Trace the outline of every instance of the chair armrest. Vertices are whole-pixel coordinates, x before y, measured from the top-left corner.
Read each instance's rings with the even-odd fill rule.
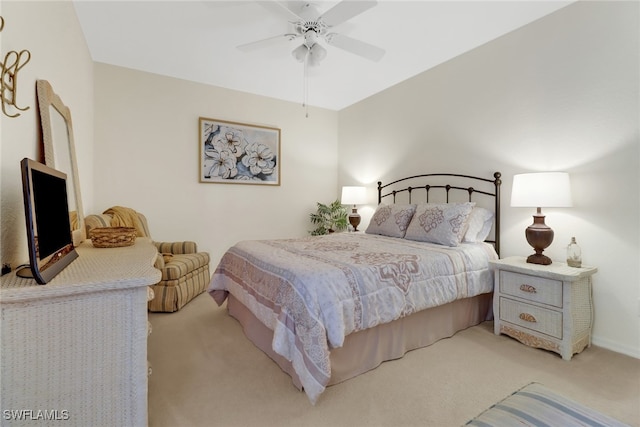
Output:
[[[111,216],[104,214],[92,214],[85,217],[85,225],[87,237],[89,236],[89,232],[94,228],[105,227],[111,227]]]
[[[197,253],[197,244],[192,241],[185,241],[181,242],[153,242],[158,249],[161,254],[167,253],[172,254],[186,254]]]
[[[165,267],[165,261],[164,256],[160,253],[158,253],[156,257],[156,259],[154,263],[154,267],[161,270]]]

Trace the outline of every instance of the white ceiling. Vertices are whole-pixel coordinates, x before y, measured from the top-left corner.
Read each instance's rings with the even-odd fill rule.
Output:
[[[290,32],[291,26],[285,19],[253,1],[161,1],[75,0],[74,4],[92,56],[95,61],[237,90],[284,100],[303,103],[303,65],[295,61],[290,52],[302,42],[282,40],[258,51],[244,52],[237,49],[238,45]],[[308,104],[315,106],[339,110],[568,5],[574,0],[552,1],[408,1],[382,0],[373,8],[332,29],[387,50],[380,62],[373,62],[332,46],[327,47],[328,55],[319,66],[310,69],[308,81]],[[313,1],[323,13],[338,1]]]

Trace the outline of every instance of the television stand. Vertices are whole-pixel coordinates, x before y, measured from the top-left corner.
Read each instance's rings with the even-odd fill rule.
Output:
[[[34,278],[33,274],[31,270],[30,265],[24,265],[26,266],[19,267],[17,268],[15,273],[17,277],[24,278]]]
[[[34,279],[17,277],[15,271],[0,278],[1,335],[0,354],[0,394],[2,398],[2,410],[16,419],[2,421],[12,425],[20,417],[41,421],[48,425],[54,420],[64,420],[64,425],[95,426],[147,425],[147,287],[160,281],[160,271],[152,267],[158,252],[149,238],[138,238],[133,246],[118,248],[94,248],[89,240],[78,246],[78,257],[47,284],[39,286]]]

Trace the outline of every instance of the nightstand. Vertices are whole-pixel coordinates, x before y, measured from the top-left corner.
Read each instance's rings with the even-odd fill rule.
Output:
[[[560,354],[564,360],[570,360],[572,356],[591,345],[591,337],[593,318],[592,287],[591,276],[597,272],[597,268],[584,266],[580,268],[569,267],[564,263],[554,263],[550,265],[540,265],[527,263],[525,257],[511,257],[490,262],[495,271],[494,305],[494,331],[496,335],[503,334],[508,335],[529,346],[549,350]]]

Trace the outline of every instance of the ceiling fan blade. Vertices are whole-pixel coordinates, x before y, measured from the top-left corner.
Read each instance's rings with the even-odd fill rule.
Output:
[[[260,49],[274,45],[278,43],[282,40],[292,40],[297,37],[297,35],[291,34],[284,34],[280,35],[274,36],[268,38],[247,43],[237,46],[237,49],[246,52],[254,51]]]
[[[326,36],[327,43],[331,45],[360,56],[373,61],[378,61],[385,55],[385,50],[365,42],[341,34],[331,33]]]
[[[283,17],[288,20],[299,21],[303,19],[300,16],[284,4],[278,1],[258,1],[256,2],[264,8],[274,13]]]
[[[329,26],[335,26],[352,18],[377,5],[377,1],[373,0],[363,1],[359,0],[355,1],[343,0],[320,16],[320,19]]]

